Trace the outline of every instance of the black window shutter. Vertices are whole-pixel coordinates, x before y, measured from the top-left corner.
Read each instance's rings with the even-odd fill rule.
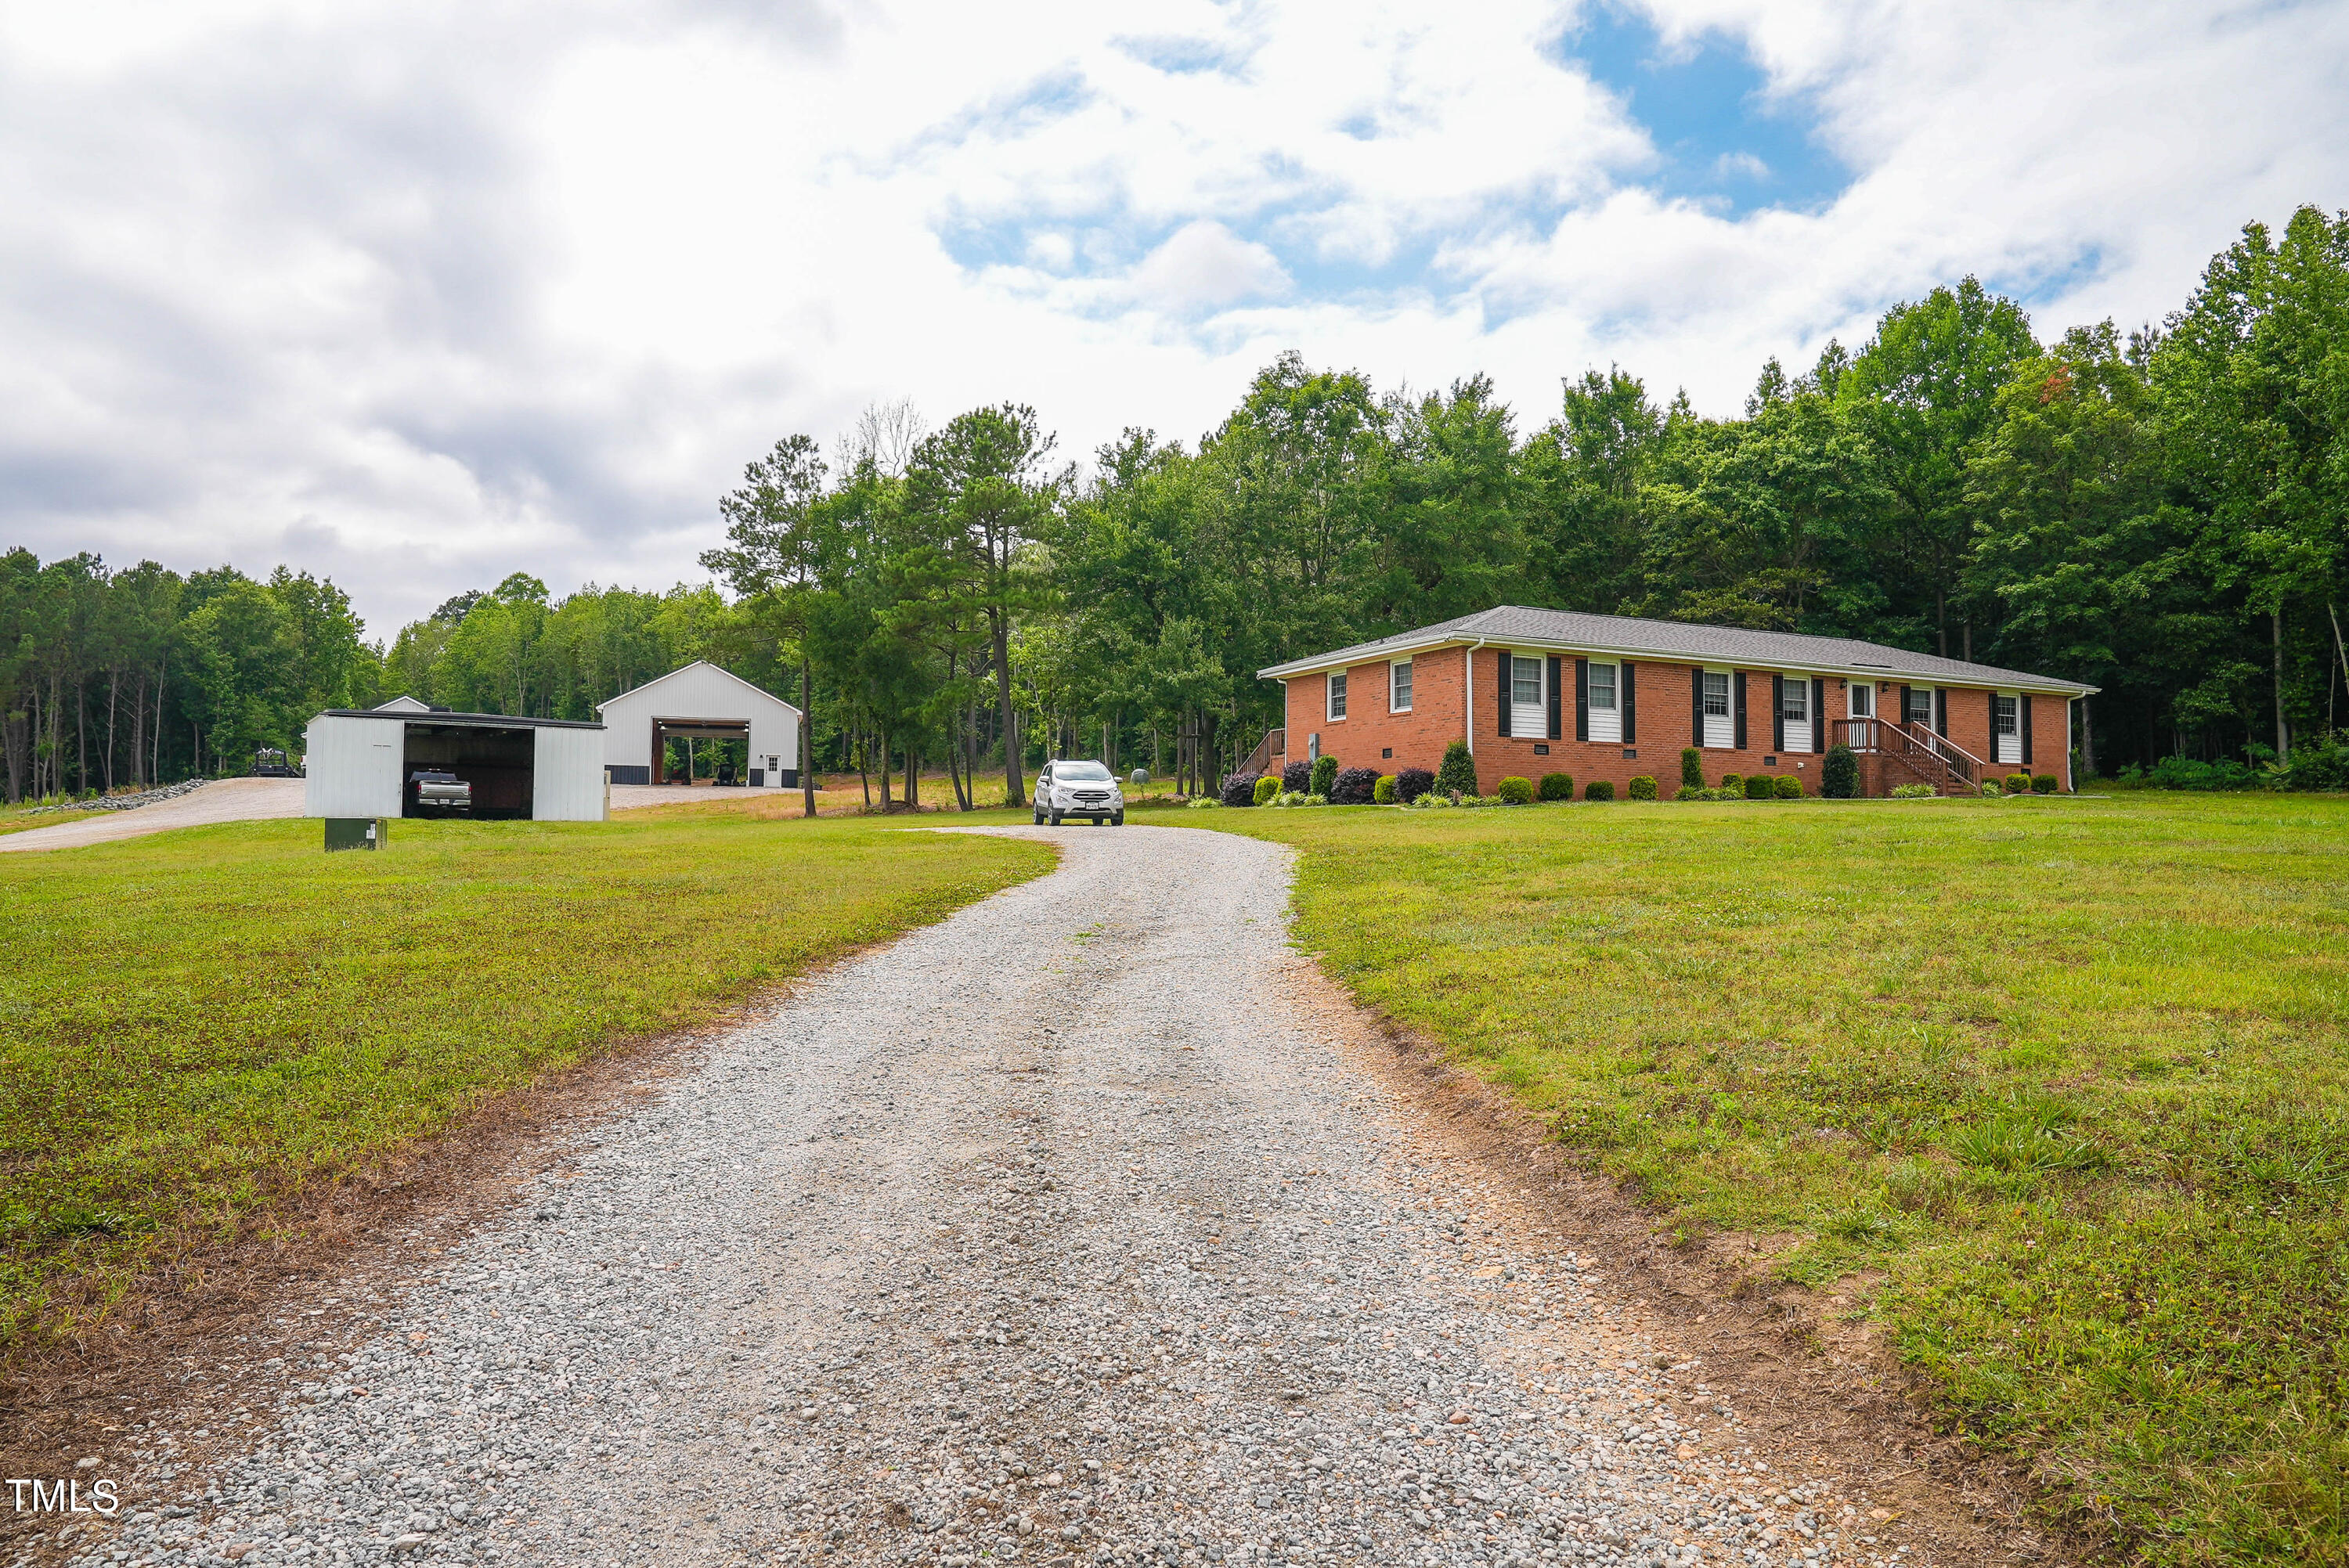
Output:
[[[1907,685],[1903,685],[1899,687],[1899,708],[1896,716],[1896,723],[1904,727],[1909,720],[1909,717],[1912,688]]]
[[[1783,676],[1773,674],[1773,752],[1785,750],[1784,686],[1785,683]]]
[[[1826,721],[1825,710],[1826,682],[1822,677],[1812,681],[1812,748],[1815,753],[1823,753],[1826,748]]]
[[[1547,659],[1547,738],[1554,741],[1562,738],[1562,715],[1563,695],[1561,687],[1562,658],[1553,655]]]
[[[1588,721],[1588,661],[1581,656],[1575,659],[1575,676],[1577,719],[1577,740],[1585,742],[1589,738]]]
[[[1705,731],[1703,704],[1704,673],[1702,666],[1692,668],[1692,727],[1690,745],[1701,748],[1705,744]]]
[[[2029,766],[2033,760],[2032,713],[2032,699],[2028,692],[2017,696],[2021,742],[2021,759],[2023,765]]]
[[[1933,727],[1935,732],[1945,738],[1948,733],[1948,693],[1946,688],[1934,688],[1934,716]]]
[[[1512,655],[1507,650],[1501,650],[1497,663],[1499,675],[1498,683],[1497,734],[1504,738],[1512,736]]]
[[[1747,673],[1739,669],[1733,676],[1733,738],[1734,748],[1742,751],[1747,748]]]
[[[1619,665],[1619,701],[1621,718],[1621,741],[1627,745],[1636,742],[1636,693],[1635,666],[1630,661],[1625,661]]]

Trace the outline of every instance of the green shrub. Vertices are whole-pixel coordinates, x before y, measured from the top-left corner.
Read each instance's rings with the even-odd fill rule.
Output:
[[[1594,801],[1612,801],[1615,798],[1615,788],[1611,781],[1595,780],[1586,786],[1585,799]]]
[[[1379,778],[1373,786],[1372,798],[1374,803],[1384,805],[1395,804],[1397,777],[1393,775],[1385,775]]]
[[[1746,799],[1754,800],[1773,799],[1776,798],[1775,779],[1770,775],[1757,774],[1746,777],[1744,780],[1744,789]]]
[[[1702,752],[1696,746],[1682,748],[1681,755],[1681,782],[1683,789],[1704,788],[1702,768]]]
[[[1338,760],[1332,756],[1325,754],[1316,759],[1312,766],[1307,792],[1326,797],[1330,794],[1340,769]]]
[[[1477,793],[1477,781],[1474,758],[1464,740],[1453,740],[1447,748],[1434,781],[1433,793],[1447,796],[1455,791],[1465,797]]]
[[[2006,777],[2003,782],[2005,792],[2012,795],[2030,793],[2032,787],[2032,780],[2030,775],[2018,772]]]
[[[1536,797],[1535,787],[1531,780],[1522,777],[1511,776],[1501,779],[1496,786],[1498,798],[1508,805],[1526,805],[1533,803]]]
[[[2349,734],[2339,734],[2327,738],[2295,741],[2288,762],[2281,771],[2285,787],[2296,790],[2349,790]]]
[[[1280,778],[1269,773],[1257,779],[1253,789],[1253,804],[1260,807],[1268,805],[1282,793]]]
[[[1188,799],[1187,808],[1192,810],[1222,809],[1223,802],[1216,799],[1205,797],[1198,797]]]
[[[2032,777],[2031,782],[2033,792],[2036,794],[2052,794],[2057,792],[2058,785],[2057,777],[2052,774],[2036,774]]]
[[[1856,756],[1847,745],[1837,743],[1829,748],[1824,761],[1820,793],[1823,797],[1833,799],[1853,799],[1859,795],[1859,769]]]
[[[1743,792],[1744,782],[1741,775],[1733,771],[1723,773],[1720,782],[1720,788]]]
[[[1627,791],[1629,799],[1636,800],[1656,800],[1659,797],[1658,781],[1651,776],[1639,776],[1631,779],[1628,783]]]
[[[2158,761],[2147,780],[2157,789],[2192,790],[2226,790],[2255,788],[2260,782],[2259,773],[2245,764],[2228,759],[2207,763],[2182,757],[2169,757]]]
[[[1574,793],[1574,781],[1570,774],[1553,772],[1543,775],[1538,787],[1538,798],[1544,801],[1572,800]]]
[[[2002,793],[2001,786],[1997,780],[1984,780],[1980,786],[1980,793],[1985,797],[1999,797]]]
[[[1890,792],[1890,798],[1897,799],[1914,799],[1937,798],[1939,792],[1933,786],[1922,783],[1910,783],[1896,786]]]
[[[1415,809],[1450,809],[1454,803],[1449,797],[1430,791],[1414,799],[1410,804]]]
[[[1775,779],[1774,791],[1776,799],[1799,799],[1805,796],[1800,779],[1792,775],[1781,775]]]

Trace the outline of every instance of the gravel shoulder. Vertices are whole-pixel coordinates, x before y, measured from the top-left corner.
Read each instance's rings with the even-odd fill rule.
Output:
[[[1816,1563],[1978,1560],[1930,1540],[1792,1443],[1747,1429],[1731,1389],[1603,1264],[1597,1242],[1447,1147],[1408,1088],[1355,1059],[1284,931],[1288,851],[1233,834],[1133,828],[997,830],[1058,841],[1062,868],[814,978],[708,1041],[695,1059],[589,1130],[505,1212],[401,1276],[357,1283],[353,1336],[321,1335],[285,1357],[289,1388],[235,1458],[195,1467],[210,1429],[133,1429],[78,1474],[114,1480],[125,1506],[32,1544],[83,1563],[939,1563],[1004,1562]],[[233,1381],[216,1394],[223,1425],[245,1400]]]

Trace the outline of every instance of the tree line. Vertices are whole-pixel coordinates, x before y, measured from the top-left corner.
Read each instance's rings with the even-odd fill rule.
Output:
[[[1207,788],[1280,714],[1257,667],[1506,603],[1850,636],[2090,682],[2081,761],[2091,771],[2177,757],[2261,759],[2335,732],[2349,697],[2341,612],[2349,577],[2349,217],[2302,208],[2278,232],[2250,224],[2164,322],[2125,334],[2107,321],[2043,340],[2023,308],[1969,278],[1890,309],[1856,350],[1833,342],[1806,369],[1764,364],[1741,416],[1709,419],[1619,366],[1566,380],[1556,414],[1528,432],[1482,376],[1420,392],[1283,356],[1256,376],[1232,413],[1192,445],[1130,428],[1081,472],[1023,404],[975,408],[929,430],[905,404],[874,408],[828,450],[807,433],[780,440],[718,505],[726,537],[701,560],[721,583],[651,594],[589,586],[560,601],[520,573],[368,646],[335,587],[281,569],[268,580],[7,556],[0,595],[0,687],[13,794],[235,766],[243,748],[285,742],[316,707],[403,690],[451,706],[569,717],[692,657],[709,657],[808,707],[819,762],[877,774],[885,802],[941,769],[964,805],[988,773],[1020,803],[1026,769],[1047,755],[1086,751]]]

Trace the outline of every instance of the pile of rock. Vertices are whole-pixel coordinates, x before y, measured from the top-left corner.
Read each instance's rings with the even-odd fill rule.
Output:
[[[130,794],[99,796],[31,808],[26,815],[68,811],[121,811],[159,803],[183,796],[200,788],[208,781],[201,779],[191,779],[180,783]]]

